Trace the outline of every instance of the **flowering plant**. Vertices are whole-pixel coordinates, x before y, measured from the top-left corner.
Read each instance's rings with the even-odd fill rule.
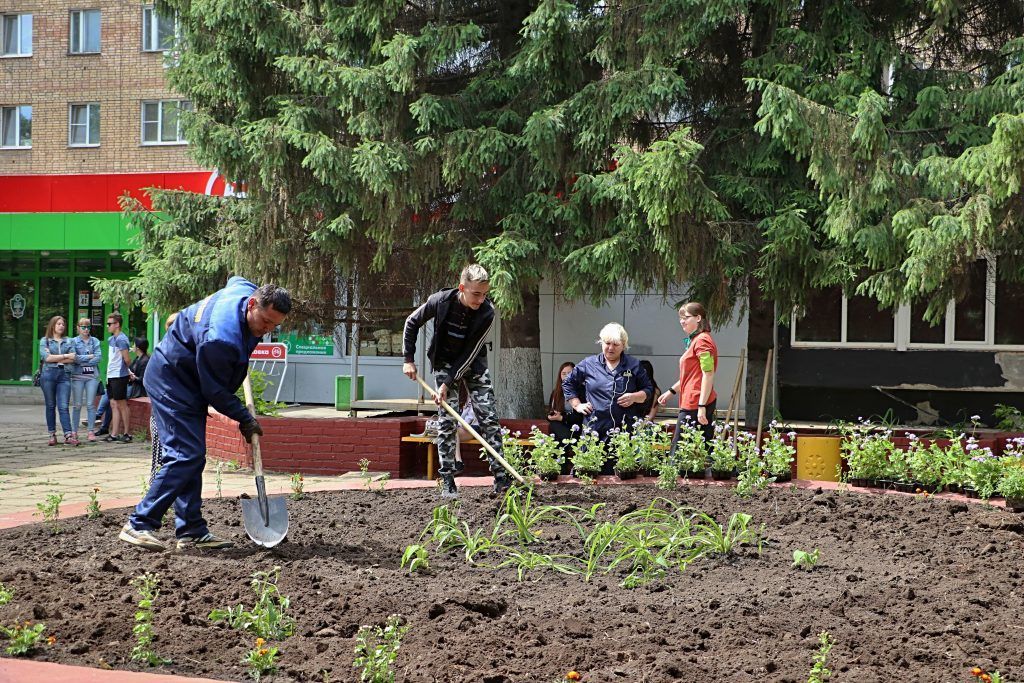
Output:
[[[795,448],[784,441],[779,431],[779,423],[773,420],[769,426],[767,438],[762,441],[762,458],[765,469],[771,477],[783,477],[790,474],[795,452]],[[795,438],[796,433],[791,431],[786,434],[791,441]]]
[[[629,473],[636,473],[639,468],[639,444],[632,433],[624,429],[615,428],[609,431],[609,444],[615,458],[615,468],[618,472]]]
[[[645,472],[655,472],[659,470],[661,460],[667,451],[670,440],[670,435],[661,425],[644,419],[638,419],[634,422],[633,431],[633,438],[636,448],[639,469]]]
[[[506,427],[501,427],[502,445],[502,456],[516,472],[522,470],[526,462],[523,446],[519,442],[522,433],[518,431],[513,433]]]
[[[933,486],[940,483],[942,479],[942,466],[946,458],[945,450],[935,442],[926,447],[914,434],[907,434],[911,444],[906,452],[907,470],[912,480],[927,486]]]
[[[999,491],[1006,499],[1024,499],[1024,457],[1018,456],[1008,458],[1004,455],[1002,459],[1002,471],[998,486]]]
[[[564,458],[561,445],[554,436],[542,432],[534,425],[531,429],[531,439],[534,445],[530,454],[530,469],[540,476],[552,476],[560,474]]]
[[[991,453],[991,448],[973,448],[971,460],[968,464],[969,478],[973,486],[977,491],[980,498],[988,500],[997,490],[1002,472],[1001,459]]]
[[[576,475],[592,475],[599,472],[607,459],[605,445],[601,440],[596,432],[585,427],[578,437],[571,440],[573,454],[571,460]]]
[[[711,468],[713,472],[724,473],[731,473],[737,468],[737,459],[733,447],[733,439],[724,437],[720,434],[711,442]]]
[[[897,450],[889,438],[892,432],[888,431],[881,434],[872,434],[872,424],[866,420],[854,423],[843,423],[838,427],[841,438],[841,450],[849,468],[849,477],[857,479],[879,479],[892,474],[901,465],[897,462],[895,468],[891,460]],[[897,459],[902,459],[902,453]]]
[[[696,425],[685,423],[677,426],[679,433],[675,454],[676,461],[679,471],[687,473],[695,473],[700,472],[702,477],[706,464],[707,452],[702,432]]]

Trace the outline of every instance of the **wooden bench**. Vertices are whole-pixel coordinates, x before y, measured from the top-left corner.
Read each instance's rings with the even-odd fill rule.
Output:
[[[406,436],[401,438],[401,442],[423,444],[427,444],[427,479],[432,481],[435,477],[435,463],[437,459],[437,454],[435,437],[429,436]],[[516,442],[523,447],[533,447],[533,442],[529,439],[517,439]],[[461,440],[461,443],[480,445],[480,442],[473,438]]]

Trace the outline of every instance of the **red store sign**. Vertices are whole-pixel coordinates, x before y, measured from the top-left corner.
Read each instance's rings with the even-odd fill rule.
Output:
[[[255,348],[250,357],[250,360],[255,360],[259,361],[268,360],[281,361],[286,360],[287,354],[287,345],[282,343],[260,343]]]

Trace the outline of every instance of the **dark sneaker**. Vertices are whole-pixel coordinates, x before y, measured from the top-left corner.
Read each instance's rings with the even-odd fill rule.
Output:
[[[454,473],[459,474],[463,472],[465,468],[464,462],[460,460],[457,460],[454,465]]]
[[[454,479],[454,475],[450,473],[441,473],[439,479],[442,499],[454,499],[459,497],[458,490]]]
[[[495,478],[491,494],[492,497],[502,497],[510,487],[511,483],[509,477],[502,475],[497,475]]]
[[[209,532],[200,537],[182,537],[177,540],[177,550],[184,550],[193,548],[200,549],[213,549],[215,550],[233,547],[234,543],[228,540],[216,536]]]
[[[108,434],[103,440],[105,442],[119,442],[120,438],[116,436]]]
[[[166,547],[162,541],[154,535],[152,531],[146,530],[135,530],[130,524],[126,524],[119,534],[119,539],[144,549],[156,552],[166,551]]]
[[[129,443],[133,441],[133,437],[129,434],[125,433],[119,437],[115,437],[115,439],[123,443]]]

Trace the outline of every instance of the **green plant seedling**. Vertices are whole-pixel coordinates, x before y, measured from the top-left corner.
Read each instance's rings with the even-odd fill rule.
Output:
[[[171,660],[160,656],[153,650],[153,624],[154,604],[159,595],[159,579],[157,575],[148,572],[135,578],[132,583],[138,591],[141,598],[135,616],[135,624],[133,628],[133,633],[136,638],[136,644],[131,653],[131,660],[144,662],[151,666],[158,666],[171,663]]]
[[[301,500],[304,496],[304,482],[303,475],[298,472],[291,474],[290,481],[290,485],[291,491],[290,498],[296,501]]]
[[[86,508],[87,519],[97,519],[103,515],[98,501],[98,494],[101,490],[95,486],[89,494],[89,501]]]
[[[361,626],[356,635],[357,642],[353,667],[359,670],[360,676],[359,680],[363,683],[395,683],[395,675],[393,667],[403,637],[410,627],[402,624],[399,615],[390,615],[384,626]]]
[[[13,599],[14,595],[14,590],[6,587],[0,582],[0,607],[8,603]]]
[[[281,568],[276,566],[268,572],[258,571],[252,575],[251,585],[257,596],[256,603],[251,611],[247,611],[242,604],[226,609],[215,609],[210,612],[209,618],[214,621],[226,621],[230,627],[246,630],[266,640],[281,640],[294,634],[295,621],[285,614],[290,604],[290,599],[280,594],[277,585],[280,575]]]
[[[382,475],[378,483],[377,493],[383,494],[388,482],[390,481],[390,473],[386,472],[382,474]]]
[[[60,514],[60,506],[64,498],[64,493],[53,493],[46,496],[45,502],[41,503],[37,503],[38,514],[42,516],[44,521],[50,529],[52,534],[58,534],[61,530],[58,522]]]
[[[822,631],[819,635],[819,648],[813,659],[813,664],[808,677],[808,683],[823,683],[831,678],[831,671],[827,666],[827,660],[830,652],[834,644],[832,637],[827,631]]]
[[[819,549],[815,548],[812,552],[808,552],[798,549],[793,550],[793,567],[810,571],[817,565],[820,556]]]
[[[420,571],[427,571],[429,567],[427,550],[424,546],[417,544],[408,545],[402,556],[400,566],[405,569],[407,565],[410,573],[414,573]]]
[[[276,671],[276,658],[278,654],[278,648],[269,645],[262,636],[255,639],[254,646],[241,661],[248,666],[248,673],[251,678],[256,681],[260,681],[264,675],[270,674]]]
[[[28,621],[21,625],[15,625],[9,628],[0,626],[0,631],[11,641],[5,649],[6,654],[13,656],[24,656],[37,647],[46,627],[44,623],[38,623],[32,627]]]

